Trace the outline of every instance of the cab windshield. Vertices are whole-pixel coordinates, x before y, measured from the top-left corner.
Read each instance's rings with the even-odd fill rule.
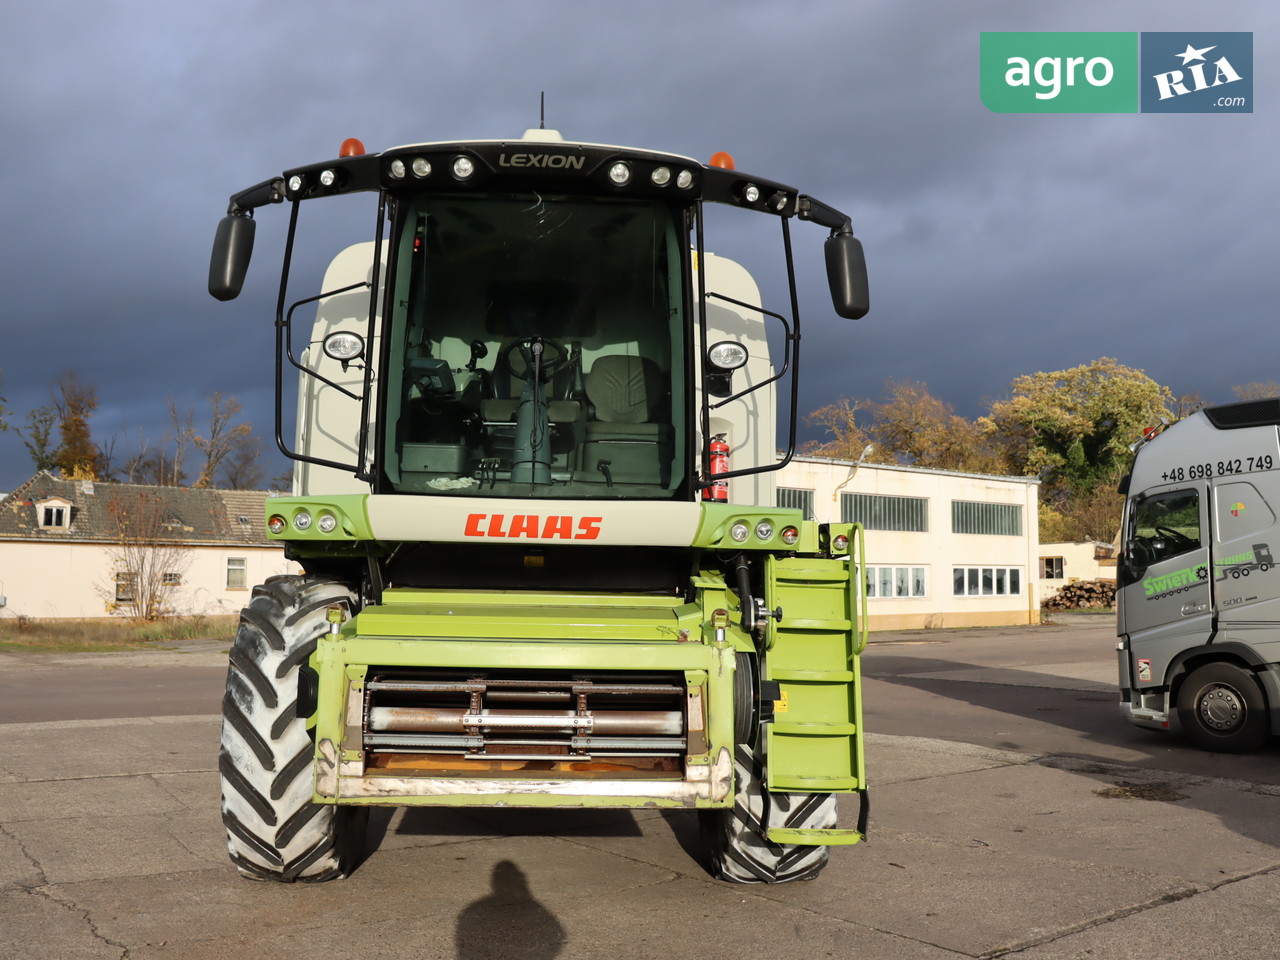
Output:
[[[464,496],[671,499],[686,491],[684,462],[683,273],[688,243],[679,236],[680,210],[658,203],[530,193],[497,195],[421,195],[409,202],[394,248],[395,274],[385,382],[387,409],[384,474],[396,492]]]

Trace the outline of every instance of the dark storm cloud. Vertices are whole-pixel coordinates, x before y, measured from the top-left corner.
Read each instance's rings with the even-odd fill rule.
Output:
[[[856,324],[831,318],[819,263],[822,230],[797,226],[806,326],[802,411],[845,396],[877,396],[887,377],[917,379],[970,416],[1020,374],[1115,356],[1176,389],[1227,401],[1232,384],[1273,378],[1276,222],[1277,85],[1263,68],[1276,60],[1277,12],[1261,1],[1211,9],[1200,3],[796,3],[687,4],[663,0],[623,8],[559,0],[453,5],[419,2],[241,2],[213,4],[127,3],[25,5],[6,12],[0,124],[6,140],[0,198],[6,235],[0,267],[6,298],[0,386],[16,421],[47,400],[50,384],[68,368],[95,380],[101,404],[93,424],[97,439],[164,436],[167,399],[196,408],[215,390],[238,396],[264,439],[271,435],[271,322],[285,211],[260,212],[255,262],[241,299],[218,305],[204,294],[209,242],[228,195],[293,165],[332,157],[343,137],[359,135],[372,150],[423,140],[516,135],[538,121],[538,93],[546,90],[548,123],[572,138],[655,147],[704,159],[720,148],[733,151],[741,168],[792,184],[852,214],[872,266],[873,314]],[[980,30],[1243,30],[1255,33],[1255,115],[995,115],[983,108],[977,90]],[[30,473],[21,444],[0,433],[0,491]],[[304,212],[314,223],[351,224],[353,241],[366,238],[372,218],[361,211]],[[300,267],[298,297],[339,244],[328,237]],[[748,247],[742,258],[771,272],[765,253]]]

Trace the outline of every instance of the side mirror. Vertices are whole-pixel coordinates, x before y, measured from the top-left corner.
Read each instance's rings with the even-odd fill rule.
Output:
[[[219,222],[211,254],[208,284],[209,294],[221,301],[228,301],[237,297],[241,291],[251,257],[256,225],[251,217],[228,214]]]
[[[860,240],[851,234],[841,234],[829,238],[825,243],[824,250],[829,284],[834,309],[839,316],[849,319],[860,319],[869,312],[869,296],[867,271],[864,252]]]

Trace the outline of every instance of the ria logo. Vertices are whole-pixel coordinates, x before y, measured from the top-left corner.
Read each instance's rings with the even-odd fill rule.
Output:
[[[1253,33],[1241,32],[1184,33],[1156,32],[1045,32],[1029,33],[983,32],[980,37],[980,95],[988,110],[1000,113],[1175,113],[1209,112],[1252,113]]]
[[[1252,112],[1252,82],[1253,64],[1252,33],[1143,33],[1141,37],[1142,79],[1142,112]]]

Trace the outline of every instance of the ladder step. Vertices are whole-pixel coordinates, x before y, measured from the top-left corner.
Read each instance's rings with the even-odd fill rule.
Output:
[[[773,842],[800,845],[850,845],[864,840],[864,835],[856,830],[811,828],[770,828],[767,832],[767,839]]]
[[[772,725],[775,735],[826,736],[846,737],[856,735],[857,729],[856,724],[845,722],[779,722],[775,720]]]
[[[846,670],[803,670],[780,668],[769,668],[769,679],[781,681],[812,682],[841,683],[847,684],[853,681],[853,672]]]
[[[843,633],[847,633],[854,628],[854,624],[848,619],[827,620],[819,619],[806,619],[787,617],[784,609],[784,619],[780,622],[778,630],[781,634],[791,630],[819,630]]]

